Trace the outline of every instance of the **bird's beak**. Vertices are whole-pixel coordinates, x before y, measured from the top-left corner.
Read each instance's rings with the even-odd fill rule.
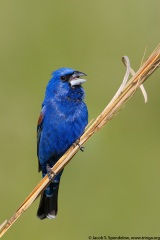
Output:
[[[70,82],[71,87],[78,85],[80,85],[84,83],[85,81],[86,83],[86,80],[79,77],[84,76],[86,76],[86,74],[78,71],[74,71],[74,72],[70,78],[69,82]]]

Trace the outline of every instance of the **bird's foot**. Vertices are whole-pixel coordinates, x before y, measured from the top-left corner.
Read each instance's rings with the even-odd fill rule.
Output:
[[[52,169],[47,163],[46,168],[48,177],[50,181],[54,181],[54,179],[57,174],[53,171],[52,170]]]
[[[75,143],[76,146],[77,144],[79,148],[83,153],[85,148],[85,147],[80,145],[80,143],[79,145],[80,139],[77,139]]]

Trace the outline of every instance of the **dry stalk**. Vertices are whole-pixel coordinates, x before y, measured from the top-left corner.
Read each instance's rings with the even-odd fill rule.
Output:
[[[127,83],[125,82],[124,86],[118,90],[118,92],[111,101],[102,112],[90,126],[86,129],[85,133],[81,136],[79,144],[82,145],[91,138],[93,134],[97,132],[107,123],[111,120],[111,119],[117,112],[137,90],[144,82],[160,65],[160,45],[157,47],[146,61],[134,75]],[[0,226],[0,236],[1,238],[4,234],[14,223],[27,209],[37,198],[50,182],[48,176],[45,176],[39,183],[25,200],[16,212],[8,221],[6,219]],[[76,145],[72,145],[69,149],[59,160],[52,168],[53,172],[57,174],[64,168],[78,151],[79,147]],[[128,65],[127,71],[132,71]],[[123,61],[127,60],[124,56]]]

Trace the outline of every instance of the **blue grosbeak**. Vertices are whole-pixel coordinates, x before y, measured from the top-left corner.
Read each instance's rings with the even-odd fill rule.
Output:
[[[39,171],[42,171],[43,178],[48,173],[48,169],[50,169],[76,140],[80,138],[83,133],[88,122],[88,111],[86,105],[83,100],[84,100],[84,91],[81,85],[87,80],[79,78],[87,75],[81,72],[77,71],[70,68],[61,68],[53,72],[52,77],[47,86],[44,100],[42,106],[42,108],[38,122],[37,131],[37,152],[39,163]],[[58,192],[60,180],[63,170],[52,180],[52,181],[42,194],[38,210],[37,215],[40,219],[49,218],[51,219],[56,217],[57,212],[57,208]]]

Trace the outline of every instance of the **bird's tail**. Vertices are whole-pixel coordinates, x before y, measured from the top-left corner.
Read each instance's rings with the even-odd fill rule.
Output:
[[[40,202],[39,207],[37,213],[37,217],[41,219],[42,220],[46,218],[52,219],[56,217],[58,209],[58,188],[60,187],[57,187],[54,192],[50,197],[48,196],[46,196],[45,191],[42,193]]]

